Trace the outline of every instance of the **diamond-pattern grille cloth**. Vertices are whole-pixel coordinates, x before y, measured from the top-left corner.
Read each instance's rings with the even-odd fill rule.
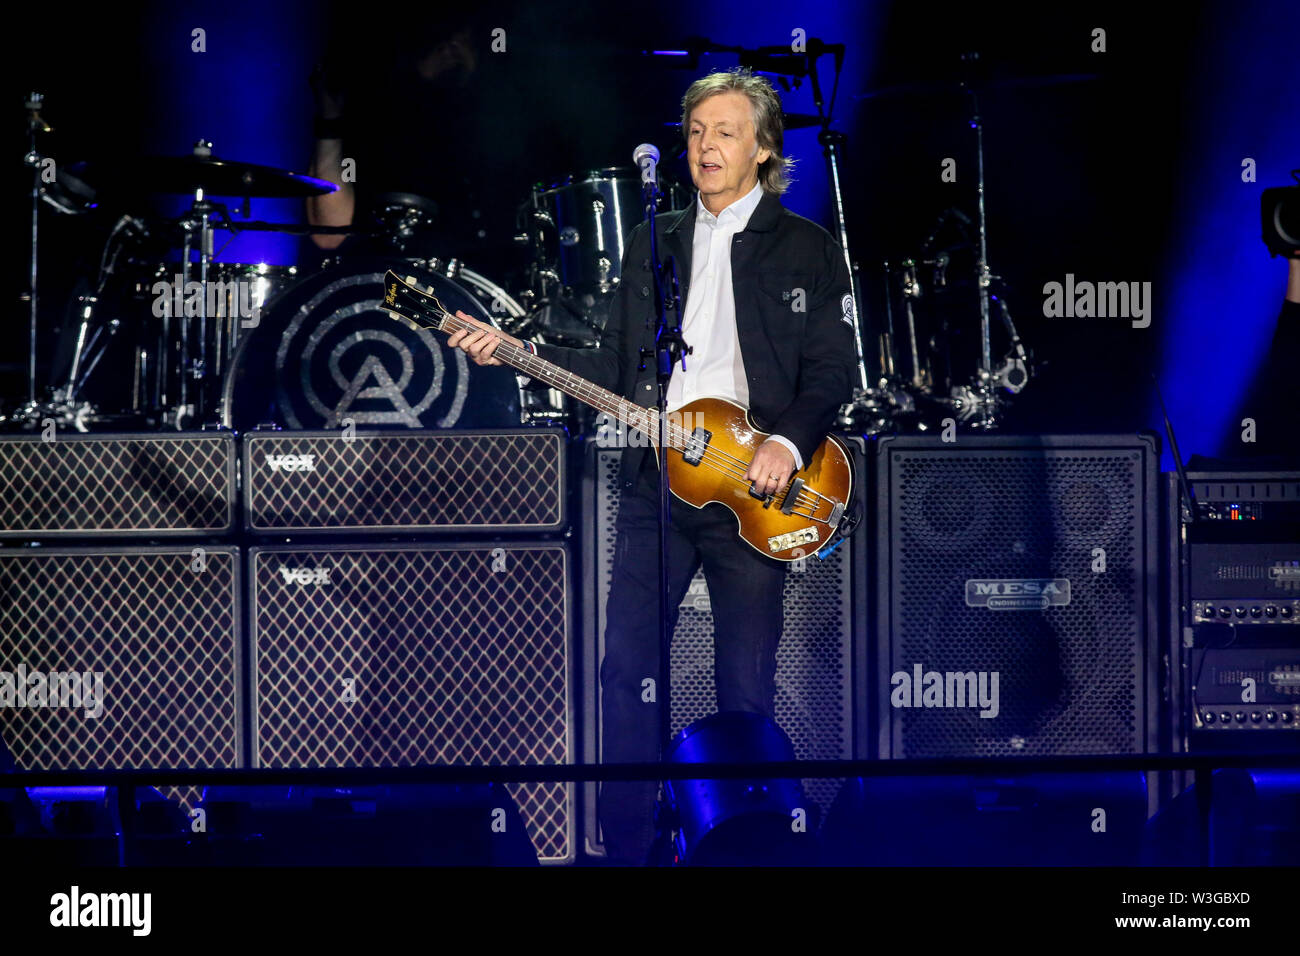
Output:
[[[199,571],[190,549],[152,549],[143,553],[11,553],[0,556],[0,669],[14,675],[19,664],[31,672],[103,672],[105,702],[102,716],[89,719],[82,708],[48,707],[0,708],[0,729],[18,765],[25,769],[221,768],[237,766],[236,664],[238,652],[235,615],[237,551],[207,548]]]
[[[513,530],[553,529],[561,523],[563,494],[563,442],[561,432],[533,430],[512,434],[461,434],[362,436],[346,441],[336,432],[327,436],[292,435],[250,436],[245,440],[249,496],[248,526],[253,530],[414,528],[421,529],[506,528]],[[285,461],[284,456],[312,456],[312,470],[273,469],[272,463]]]
[[[231,467],[232,443],[228,437],[184,437],[168,438],[62,438],[49,442],[34,440],[0,440],[0,534],[11,536],[54,532],[71,533],[177,531],[216,532],[228,530],[231,523]]]
[[[922,664],[927,672],[999,672],[999,711],[997,717],[980,718],[978,708],[890,708],[894,754],[905,757],[1117,753],[1140,752],[1143,746],[1141,659],[1147,591],[1143,575],[1141,454],[1049,449],[1030,452],[954,451],[940,456],[893,451],[891,619],[894,623],[890,674]],[[966,579],[1062,578],[1070,580],[1070,604],[1038,610],[993,610],[965,605]],[[1093,548],[1105,549],[1106,573],[1093,572]],[[890,690],[888,674],[882,676],[882,694]]]
[[[777,656],[776,722],[791,739],[797,759],[847,759],[852,758],[850,552],[848,545],[836,549],[827,560],[809,559],[803,572],[787,570],[784,589],[784,628]],[[714,632],[706,582],[702,570],[697,573],[680,610],[671,651],[672,685],[672,732],[717,711],[714,675]],[[616,538],[615,524],[619,507],[617,451],[597,450],[597,563],[599,650],[603,658],[607,598],[612,577]],[[804,779],[805,792],[827,813],[841,784],[840,779]]]
[[[252,617],[257,703],[254,750],[260,767],[288,767],[465,764],[562,764],[572,762],[568,674],[567,551],[559,544],[469,548],[371,548],[270,549],[254,552]],[[571,858],[572,787],[561,782],[510,786],[541,860],[565,860]],[[328,584],[294,583],[321,569],[328,569]]]

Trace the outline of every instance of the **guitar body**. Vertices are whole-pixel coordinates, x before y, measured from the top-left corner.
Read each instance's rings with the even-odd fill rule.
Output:
[[[759,552],[777,560],[790,561],[811,556],[831,538],[839,519],[833,504],[847,505],[853,498],[853,474],[849,453],[843,444],[829,435],[791,481],[801,479],[807,486],[798,497],[805,503],[786,514],[781,510],[791,486],[768,498],[754,498],[747,482],[734,480],[734,471],[745,472],[758,448],[770,435],[755,428],[746,409],[725,399],[705,398],[687,404],[680,411],[681,423],[688,432],[699,426],[711,433],[708,448],[737,463],[730,474],[707,464],[716,457],[710,453],[699,465],[688,464],[682,451],[670,448],[666,454],[671,494],[698,509],[715,502],[729,508],[737,519],[740,537]],[[813,489],[822,497],[812,496]]]

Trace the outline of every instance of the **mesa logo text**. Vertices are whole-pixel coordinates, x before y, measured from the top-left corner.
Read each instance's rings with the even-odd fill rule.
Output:
[[[1009,610],[1042,609],[1054,606],[1064,606],[1070,604],[1070,583],[1068,579],[968,579],[965,585],[965,603],[971,607],[982,607],[992,610]]]

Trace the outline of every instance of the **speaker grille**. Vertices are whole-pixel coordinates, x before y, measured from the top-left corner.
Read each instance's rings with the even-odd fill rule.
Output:
[[[30,437],[0,439],[0,537],[68,536],[215,533],[229,531],[233,525],[234,463],[231,435],[173,437],[135,436],[61,437],[49,442]]]
[[[248,488],[247,526],[252,531],[325,530],[522,530],[540,531],[560,529],[564,523],[564,438],[560,429],[531,429],[517,432],[356,435],[348,439],[340,432],[251,435],[246,438],[244,459]]]
[[[894,756],[994,755],[1141,752],[1145,745],[1146,721],[1144,681],[1150,579],[1149,463],[1142,449],[963,448],[938,451],[936,441],[931,448],[881,447],[888,460],[888,525],[879,533],[886,557],[888,615],[880,636],[888,642],[888,670],[881,674],[882,707]],[[918,663],[925,672],[999,674],[998,713],[981,718],[981,707],[891,707],[892,675],[904,671],[911,679]],[[997,610],[968,598],[968,581],[1001,588],[1042,580],[1069,582],[1069,602],[1030,609]]]
[[[15,676],[20,665],[28,672],[97,672],[103,675],[104,703],[101,717],[86,717],[84,707],[0,707],[4,740],[21,769],[221,768],[239,765],[238,662],[237,624],[238,552],[228,548],[159,548],[98,551],[79,549],[4,554],[0,560],[0,668]]]
[[[797,759],[844,759],[853,758],[852,709],[852,610],[851,547],[845,544],[824,560],[808,558],[802,571],[788,569],[784,586],[784,629],[777,656],[776,723],[791,739]],[[717,711],[714,671],[714,630],[706,582],[702,570],[697,573],[680,608],[671,654],[672,680],[672,733]],[[593,451],[596,480],[595,524],[598,649],[603,658],[607,599],[612,577],[616,539],[616,522],[620,499],[618,487],[619,452],[597,448]],[[827,813],[842,782],[834,779],[804,780],[805,792]],[[594,713],[599,714],[599,686],[594,687]],[[865,470],[858,467],[859,487]]]
[[[572,732],[569,702],[569,557],[562,544],[499,547],[462,545],[252,549],[250,556],[253,592],[251,620],[257,703],[254,750],[259,767],[289,767],[460,764],[561,764],[571,762]],[[561,782],[511,786],[540,858],[553,861],[572,859],[572,787]]]

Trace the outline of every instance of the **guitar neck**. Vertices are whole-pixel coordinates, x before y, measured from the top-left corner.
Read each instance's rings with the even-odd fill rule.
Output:
[[[658,409],[640,406],[520,347],[503,340],[493,352],[494,356],[534,380],[542,382],[612,417],[627,427],[640,430],[653,443],[657,445],[659,432]],[[471,324],[451,313],[442,311],[437,328],[449,335],[463,328],[474,329]],[[670,427],[668,448],[684,448],[683,436]]]

